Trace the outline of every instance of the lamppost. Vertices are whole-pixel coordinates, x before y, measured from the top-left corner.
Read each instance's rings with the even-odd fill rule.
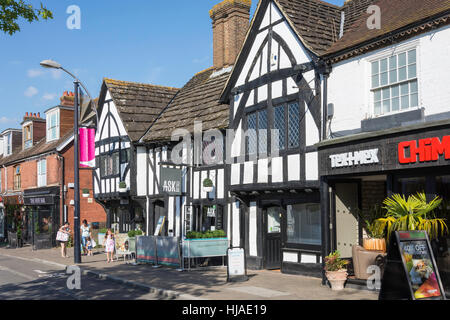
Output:
[[[74,80],[74,109],[75,107],[74,114],[74,200],[75,204],[74,209],[74,263],[81,263],[81,253],[80,246],[81,248],[80,229],[80,196],[79,173],[79,101],[78,97],[79,89],[80,84],[92,101],[92,98],[84,85],[79,81],[77,77],[62,67],[61,64],[51,60],[45,60],[40,63],[40,65],[45,68],[58,69],[62,70],[71,76]]]

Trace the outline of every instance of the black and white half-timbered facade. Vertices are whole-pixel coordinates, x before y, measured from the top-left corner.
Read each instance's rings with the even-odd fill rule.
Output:
[[[234,139],[231,145],[231,162],[227,164],[228,187],[233,199],[232,227],[235,232],[232,237],[234,246],[246,247],[248,266],[253,268],[280,269],[284,272],[310,274],[320,274],[322,258],[320,204],[317,143],[321,140],[322,124],[321,117],[323,76],[327,69],[322,66],[319,57],[330,40],[329,25],[322,25],[324,32],[318,30],[318,21],[308,13],[313,12],[325,18],[333,13],[334,7],[311,1],[262,0],[259,4],[245,42],[220,101],[230,104],[230,129],[234,130]]]
[[[94,172],[94,194],[97,201],[104,206],[107,212],[107,227],[116,226],[120,232],[126,232],[137,227],[146,230],[145,214],[146,206],[145,196],[141,200],[137,195],[136,181],[138,174],[136,167],[136,149],[134,145],[146,131],[148,127],[155,119],[177,91],[177,89],[137,83],[114,80],[105,78],[99,96],[99,122],[97,129],[95,141],[96,151],[96,168]]]

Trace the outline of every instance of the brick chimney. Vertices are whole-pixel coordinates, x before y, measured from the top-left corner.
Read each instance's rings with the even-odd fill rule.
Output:
[[[73,107],[74,105],[74,93],[72,92],[65,91],[60,99],[60,105],[63,106]]]
[[[223,0],[222,2],[214,6],[210,12],[210,16],[212,20],[213,30],[213,47],[214,65],[215,69],[220,69],[227,66],[234,65],[236,59],[240,51],[246,36],[248,30],[250,17],[251,0]]]

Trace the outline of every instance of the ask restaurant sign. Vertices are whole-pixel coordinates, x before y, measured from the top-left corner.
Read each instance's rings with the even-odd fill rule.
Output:
[[[160,174],[160,184],[162,192],[171,196],[178,196],[182,194],[182,188],[181,190],[182,182],[182,170],[180,169],[161,167]]]

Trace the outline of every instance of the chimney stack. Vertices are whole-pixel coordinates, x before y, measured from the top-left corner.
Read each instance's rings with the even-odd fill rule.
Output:
[[[65,91],[60,99],[61,103],[60,102],[61,106],[65,106],[72,107],[74,106],[74,93],[72,92]]]
[[[237,57],[240,51],[246,36],[249,26],[250,16],[251,0],[223,0],[222,2],[214,6],[210,12],[210,16],[212,20],[213,30],[213,44],[214,68],[217,70],[229,66],[234,65]]]

